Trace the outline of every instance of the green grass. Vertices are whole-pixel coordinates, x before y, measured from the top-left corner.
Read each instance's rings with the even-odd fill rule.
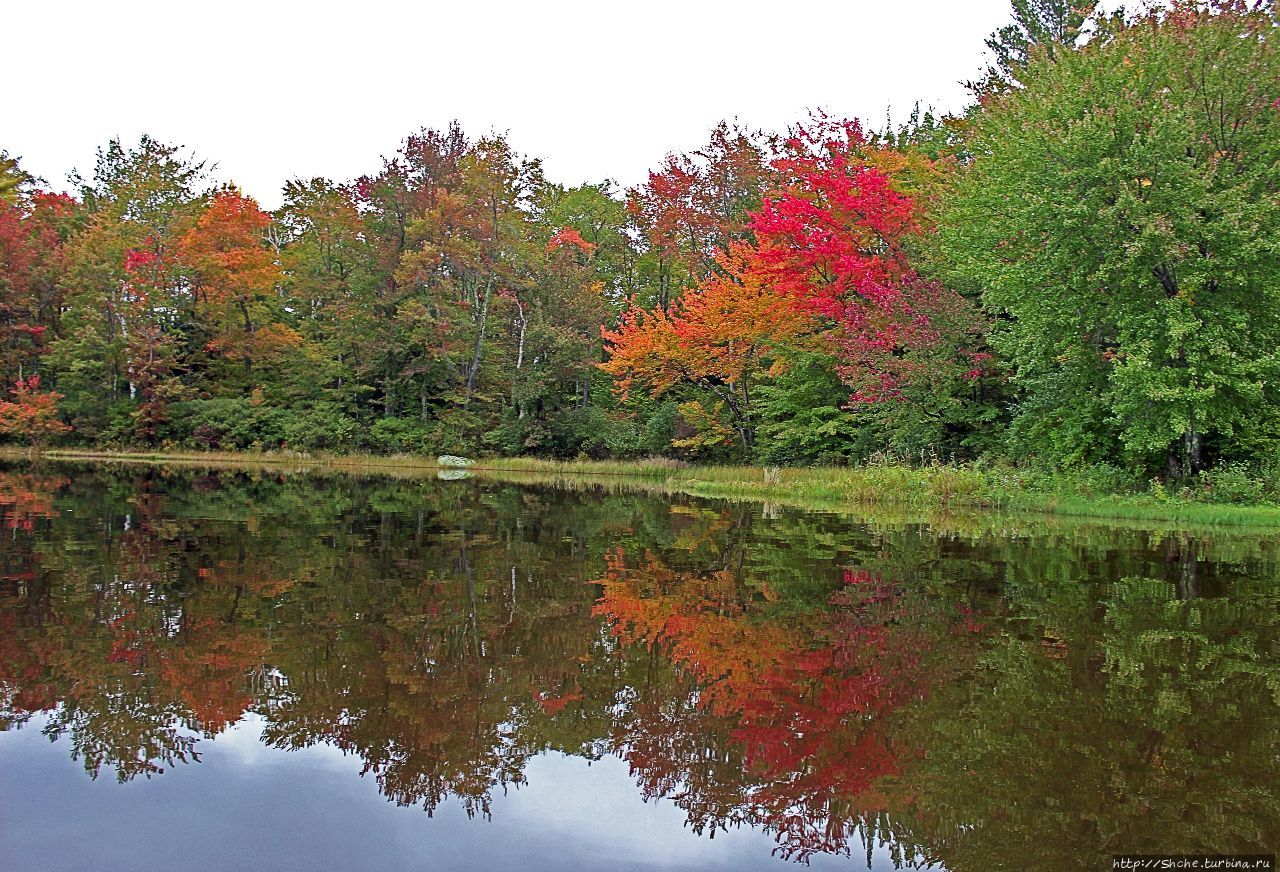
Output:
[[[942,516],[1023,513],[1174,528],[1215,527],[1255,528],[1260,531],[1280,530],[1280,506],[1222,504],[1157,493],[1124,493],[1107,490],[1115,482],[1085,474],[1054,474],[1007,466],[874,464],[856,467],[795,468],[691,465],[662,459],[639,461],[556,461],[528,458],[478,460],[472,471],[482,477],[517,483],[548,484],[570,488],[596,487],[754,501],[805,508],[870,511],[897,516],[901,521],[931,522]],[[266,467],[304,471],[327,470],[420,477],[439,469],[433,457],[280,453],[190,452],[114,452],[55,450],[43,454],[50,459],[102,462],[159,463],[241,468]],[[21,457],[26,453],[8,450],[0,456]]]
[[[895,507],[933,513],[1018,512],[1119,521],[1159,521],[1176,525],[1233,526],[1280,529],[1280,507],[1272,505],[1238,505],[1207,503],[1188,499],[1100,492],[1090,480],[1066,475],[1051,476],[1007,467],[988,468],[942,464],[918,467],[892,464],[851,467],[768,468],[739,466],[701,466],[654,462],[560,462],[526,459],[484,461],[495,473],[530,473],[529,480],[559,479],[567,482],[597,476],[626,476],[659,486],[664,492],[710,497],[745,499],[817,508],[866,507]]]

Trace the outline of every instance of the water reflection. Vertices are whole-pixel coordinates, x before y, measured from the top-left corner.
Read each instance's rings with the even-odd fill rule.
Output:
[[[522,784],[548,753],[624,762],[641,796],[670,802],[703,837],[747,826],[768,833],[779,856],[797,861],[842,854],[954,869],[1081,868],[1120,852],[1273,850],[1280,838],[1280,591],[1275,540],[1037,525],[941,531],[776,509],[766,519],[757,506],[509,487],[474,480],[448,483],[138,469],[0,472],[0,726],[38,725],[97,777],[170,779],[235,724],[251,720],[267,748],[335,748],[396,804],[488,817],[505,789]]]

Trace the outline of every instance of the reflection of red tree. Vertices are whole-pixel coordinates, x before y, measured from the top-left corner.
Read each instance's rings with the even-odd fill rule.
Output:
[[[268,643],[260,634],[221,622],[205,618],[192,621],[184,628],[183,644],[166,651],[159,670],[163,682],[174,690],[194,721],[206,735],[215,735],[238,720],[256,702],[247,675],[267,658]]]
[[[10,601],[27,603],[34,599],[32,587],[39,580],[40,555],[32,548],[37,519],[53,519],[58,515],[53,503],[56,494],[69,483],[59,476],[0,472],[0,528],[8,532],[0,549],[0,603],[5,606],[0,612],[0,709],[7,720],[23,720],[30,713],[52,709],[59,698],[51,677],[58,674],[55,665],[60,656],[61,647],[52,633],[28,640],[23,637],[21,623],[25,619],[50,625],[66,621],[43,612],[42,605],[29,606],[23,615],[9,607]]]
[[[650,795],[671,795],[701,826],[753,821],[775,830],[782,854],[802,858],[818,852],[847,853],[851,823],[863,809],[881,802],[873,793],[879,779],[895,773],[911,749],[898,746],[888,728],[890,713],[925,692],[920,653],[927,644],[922,632],[908,621],[903,591],[865,572],[847,572],[844,588],[831,597],[831,608],[784,621],[766,619],[740,598],[735,577],[724,571],[703,575],[672,571],[650,553],[637,568],[628,567],[620,550],[610,553],[597,613],[609,619],[615,637],[661,649],[695,682],[694,718],[668,701],[662,710],[650,706],[639,711],[641,732],[614,736]],[[708,717],[719,721],[742,765],[728,775],[738,782],[710,784],[698,769],[697,738],[671,734],[691,727],[706,731]]]
[[[548,692],[533,691],[533,697],[545,715],[552,716],[559,713],[571,702],[584,700],[584,695],[579,691],[570,691],[559,695]]]
[[[67,480],[63,478],[28,474],[0,473],[0,515],[5,529],[14,530],[33,531],[35,518],[56,518],[56,511],[53,506],[53,499],[58,490],[67,485]]]
[[[60,646],[51,638],[27,640],[20,634],[15,612],[0,609],[0,709],[6,718],[21,721],[32,713],[51,710],[59,703],[59,691],[51,677],[57,674],[53,666],[60,658]]]

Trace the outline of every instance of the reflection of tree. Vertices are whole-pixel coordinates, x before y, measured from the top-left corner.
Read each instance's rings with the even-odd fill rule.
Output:
[[[1277,631],[1276,555],[1267,542],[1083,530],[938,537],[918,528],[860,528],[836,516],[781,511],[762,524],[753,506],[505,487],[133,468],[62,477],[0,472],[0,520],[5,535],[0,586],[0,724],[17,725],[39,710],[95,776],[104,765],[126,780],[198,758],[200,743],[253,711],[265,717],[265,741],[289,749],[326,741],[354,754],[389,799],[432,810],[452,796],[473,814],[488,814],[493,790],[522,783],[527,760],[548,748],[592,758],[615,753],[627,758],[645,796],[670,798],[700,833],[743,824],[770,828],[783,854],[799,859],[886,841],[906,864],[923,855],[956,870],[1072,867],[1072,851],[1245,850],[1277,841]]]
[[[267,740],[286,748],[327,740],[360,756],[387,796],[402,804],[423,804],[430,812],[449,795],[461,799],[469,813],[487,813],[491,788],[522,783],[525,760],[546,746],[533,741],[519,728],[528,717],[546,717],[545,702],[574,692],[574,676],[593,641],[588,591],[582,584],[580,564],[564,553],[578,547],[556,522],[526,526],[517,517],[496,517],[480,505],[439,506],[432,534],[419,539],[405,528],[403,515],[379,518],[375,546],[350,556],[340,583],[318,587],[290,606],[300,609],[282,630],[280,669],[291,677],[289,688],[273,709]],[[350,574],[384,581],[360,586],[349,584]]]
[[[1114,853],[1207,853],[1270,850],[1280,837],[1280,802],[1273,786],[1280,781],[1280,668],[1276,656],[1280,633],[1280,595],[1269,582],[1240,580],[1233,599],[1182,600],[1178,574],[1168,581],[1134,577],[1103,586],[1053,584],[1021,591],[1031,622],[1012,622],[1017,629],[993,647],[969,679],[919,712],[919,724],[931,724],[931,751],[903,779],[917,793],[920,812],[907,829],[926,852],[958,870],[1099,865]]]
[[[68,483],[63,477],[45,474],[0,472],[0,528],[9,531],[34,532],[36,519],[51,519],[56,516],[53,506],[53,495]]]
[[[619,549],[610,555],[598,612],[609,619],[619,640],[661,651],[687,679],[685,694],[653,702],[640,698],[628,730],[614,735],[648,796],[668,796],[686,810],[696,831],[749,822],[774,830],[782,855],[803,860],[816,853],[849,853],[851,835],[865,831],[868,810],[880,807],[873,790],[879,780],[898,771],[900,759],[915,756],[888,731],[893,711],[925,694],[932,681],[921,665],[928,659],[930,622],[903,589],[864,572],[846,571],[841,588],[829,597],[827,606],[781,620],[743,594],[751,589],[723,570],[705,573],[672,571],[651,553],[630,567]]]
[[[81,562],[58,557],[57,573],[45,573],[43,595],[27,599],[44,603],[37,615],[28,610],[14,634],[26,657],[5,660],[8,665],[24,660],[39,679],[25,685],[42,689],[39,696],[17,696],[10,705],[24,716],[32,710],[51,709],[45,732],[52,737],[69,734],[72,750],[95,778],[104,764],[113,768],[120,780],[159,773],[179,762],[196,759],[197,730],[212,735],[239,718],[251,700],[242,688],[244,671],[259,660],[263,649],[255,629],[235,627],[191,608],[212,603],[219,591],[213,584],[199,601],[187,598],[177,585],[174,564],[183,546],[157,492],[140,493],[127,513],[102,518],[108,526],[92,559]],[[55,551],[44,554],[46,568],[55,568]]]
[[[15,629],[3,672],[9,718],[51,709],[51,734],[66,733],[92,772],[111,764],[121,779],[153,773],[194,756],[198,735],[214,735],[252,709],[268,715],[267,740],[289,748],[326,740],[359,755],[389,798],[433,808],[448,795],[462,798],[470,811],[484,812],[492,786],[520,783],[526,758],[551,745],[577,752],[608,734],[603,705],[589,733],[556,727],[582,711],[577,683],[605,639],[591,615],[591,591],[584,583],[585,541],[598,541],[601,522],[589,510],[556,520],[556,510],[523,493],[419,492],[404,486],[299,493],[299,482],[267,476],[201,475],[190,479],[144,473],[108,480],[109,487],[86,494],[76,534],[94,539],[91,553],[75,555],[51,541],[44,550],[58,556],[37,614],[33,589],[5,602],[1,618]]]
[[[23,723],[32,711],[47,708],[42,704],[51,694],[44,681],[48,652],[42,648],[25,651],[17,634],[19,625],[40,625],[48,612],[48,586],[40,555],[35,546],[38,525],[45,529],[56,514],[53,504],[55,494],[68,484],[64,478],[46,474],[0,471],[0,656],[0,730]]]

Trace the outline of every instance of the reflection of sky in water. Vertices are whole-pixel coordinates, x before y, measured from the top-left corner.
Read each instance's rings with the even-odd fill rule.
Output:
[[[372,777],[359,777],[360,761],[326,744],[288,753],[261,744],[262,718],[252,714],[216,739],[200,741],[201,764],[180,765],[160,776],[118,785],[107,767],[94,782],[70,756],[66,739],[51,743],[39,733],[44,719],[34,718],[18,731],[0,732],[0,867],[7,869],[73,870],[344,870],[522,869],[683,870],[806,868],[769,856],[774,843],[768,834],[743,828],[718,833],[713,841],[686,828],[684,813],[668,801],[644,803],[623,761],[612,757],[593,762],[549,752],[532,759],[525,770],[529,784],[494,796],[492,821],[468,820],[457,803],[445,802],[431,819],[419,808],[400,808],[382,798]],[[866,859],[815,856],[811,869],[863,869]],[[878,851],[874,870],[893,869],[888,857]]]

